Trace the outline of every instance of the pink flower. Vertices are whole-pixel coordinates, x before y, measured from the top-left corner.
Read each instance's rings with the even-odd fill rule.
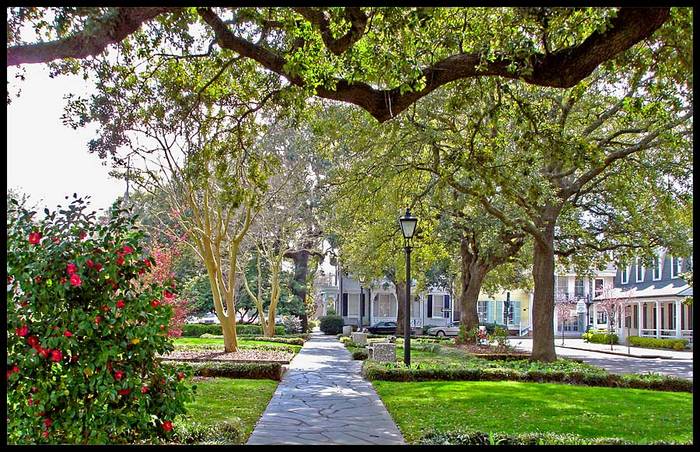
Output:
[[[142,394],[146,394],[149,390],[150,389],[146,386],[142,386],[141,391]]]
[[[38,245],[40,242],[42,236],[41,233],[35,231],[29,234],[29,243],[34,245]]]
[[[170,292],[167,290],[164,291],[164,296],[166,299],[170,299],[174,298],[174,294]]]
[[[77,272],[77,266],[73,263],[68,263],[67,266],[67,273],[70,275],[72,275]]]
[[[125,255],[133,252],[133,248],[127,245],[125,245],[122,250]]]
[[[76,273],[75,273],[71,275],[70,279],[70,283],[74,286],[81,286],[81,280],[78,274]]]
[[[64,333],[64,336],[67,337],[72,337],[73,334],[68,330],[67,329]]]
[[[22,325],[22,327],[18,328],[16,328],[16,333],[18,336],[25,337],[28,333],[28,328],[26,325]]]

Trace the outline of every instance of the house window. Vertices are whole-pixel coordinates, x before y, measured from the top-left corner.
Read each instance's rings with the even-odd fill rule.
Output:
[[[594,296],[598,296],[603,294],[604,286],[604,280],[601,278],[596,278],[594,284]]]
[[[376,312],[377,317],[396,317],[396,311],[397,305],[395,296],[392,294],[379,294],[375,297],[377,309]]]
[[[413,296],[412,298],[413,298],[411,305],[411,318],[419,318],[420,316],[420,299],[417,297]]]
[[[359,316],[359,294],[348,294],[348,316],[352,316],[355,317]]]
[[[584,297],[584,282],[583,278],[578,278],[578,276],[575,280],[575,296],[576,298],[580,298]]]
[[[444,300],[445,296],[443,295],[433,295],[432,312],[432,317],[436,317],[439,318],[443,317]],[[448,302],[449,304],[449,299]]]
[[[682,270],[682,262],[680,257],[672,257],[671,278],[674,279],[678,278]]]
[[[477,306],[477,311],[480,324],[481,323],[485,323],[487,320],[487,305],[488,301],[478,301]]]
[[[641,258],[637,258],[636,261],[636,282],[643,282],[644,280],[644,267],[642,264]]]
[[[623,265],[621,269],[620,280],[621,284],[628,284],[629,280],[629,275],[630,267],[626,265]]]
[[[568,288],[568,278],[564,276],[555,276],[555,281],[554,292],[555,300],[563,301],[569,299]]]
[[[599,324],[603,324],[607,323],[607,313],[604,311],[598,311],[597,314],[597,323]]]
[[[661,278],[662,270],[661,266],[662,262],[659,256],[657,254],[654,258],[653,265],[653,274],[652,276],[654,281],[662,279]]]

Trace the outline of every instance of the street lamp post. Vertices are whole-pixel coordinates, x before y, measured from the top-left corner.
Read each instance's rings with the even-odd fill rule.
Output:
[[[410,269],[411,240],[413,237],[416,229],[418,218],[411,216],[408,207],[404,216],[399,218],[400,227],[405,240],[404,240],[406,256],[406,287],[404,329],[404,362],[407,367],[410,366],[410,336],[411,332],[410,323],[410,290],[411,286]]]

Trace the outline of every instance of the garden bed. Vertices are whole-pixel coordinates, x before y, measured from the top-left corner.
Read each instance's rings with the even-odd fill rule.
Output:
[[[165,355],[161,355],[160,358],[167,361],[200,362],[214,361],[217,362],[254,362],[263,363],[274,362],[286,364],[291,360],[294,354],[286,351],[282,351],[251,349],[239,349],[237,352],[227,353],[218,349],[200,349],[196,350],[177,350]]]

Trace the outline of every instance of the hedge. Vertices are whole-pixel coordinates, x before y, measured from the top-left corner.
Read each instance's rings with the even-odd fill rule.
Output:
[[[352,358],[355,360],[364,360],[368,359],[368,351],[365,349],[357,349],[352,352]]]
[[[195,376],[212,377],[240,378],[257,379],[269,379],[278,381],[282,379],[283,369],[281,363],[238,363],[188,362],[187,365],[191,367]],[[166,366],[170,365],[174,365],[174,363],[163,362],[162,365]]]
[[[603,332],[590,332],[582,333],[581,338],[585,341],[592,343],[610,344],[612,339],[612,344],[617,344],[619,340],[618,334]]]
[[[320,317],[320,329],[324,334],[331,335],[337,334],[342,332],[342,328],[344,324],[343,318],[341,316],[333,315],[329,315]]]
[[[416,444],[423,445],[627,445],[638,444],[619,438],[588,438],[573,434],[562,434],[547,432],[539,432],[515,434],[495,433],[489,433],[478,431],[432,431],[421,437]],[[677,442],[655,441],[650,443],[654,445],[681,444],[692,444],[692,442],[679,443]]]
[[[590,373],[579,371],[568,372],[557,370],[531,370],[523,371],[514,369],[498,368],[480,368],[423,366],[419,365],[409,368],[403,367],[399,364],[389,364],[366,361],[363,366],[362,373],[365,378],[373,380],[398,381],[402,382],[411,381],[498,381],[505,380],[529,382],[561,383],[579,385],[644,389],[675,392],[693,392],[693,382],[677,377],[654,374],[634,375],[619,375],[600,372]]]
[[[198,337],[204,334],[211,334],[218,335],[222,334],[222,328],[220,324],[184,324],[182,327],[182,337]],[[238,335],[262,335],[262,330],[260,325],[242,324],[236,324],[236,331]],[[284,334],[285,330],[284,326],[276,326],[275,329],[276,334]]]
[[[661,339],[644,337],[634,336],[629,336],[628,338],[631,346],[672,349],[677,350],[684,350],[688,344],[688,339]]]
[[[173,424],[173,433],[171,441],[165,442],[165,444],[210,444],[233,445],[241,444],[243,437],[240,422],[230,421],[226,420],[219,422],[215,425],[207,425],[198,423],[185,418]]]

